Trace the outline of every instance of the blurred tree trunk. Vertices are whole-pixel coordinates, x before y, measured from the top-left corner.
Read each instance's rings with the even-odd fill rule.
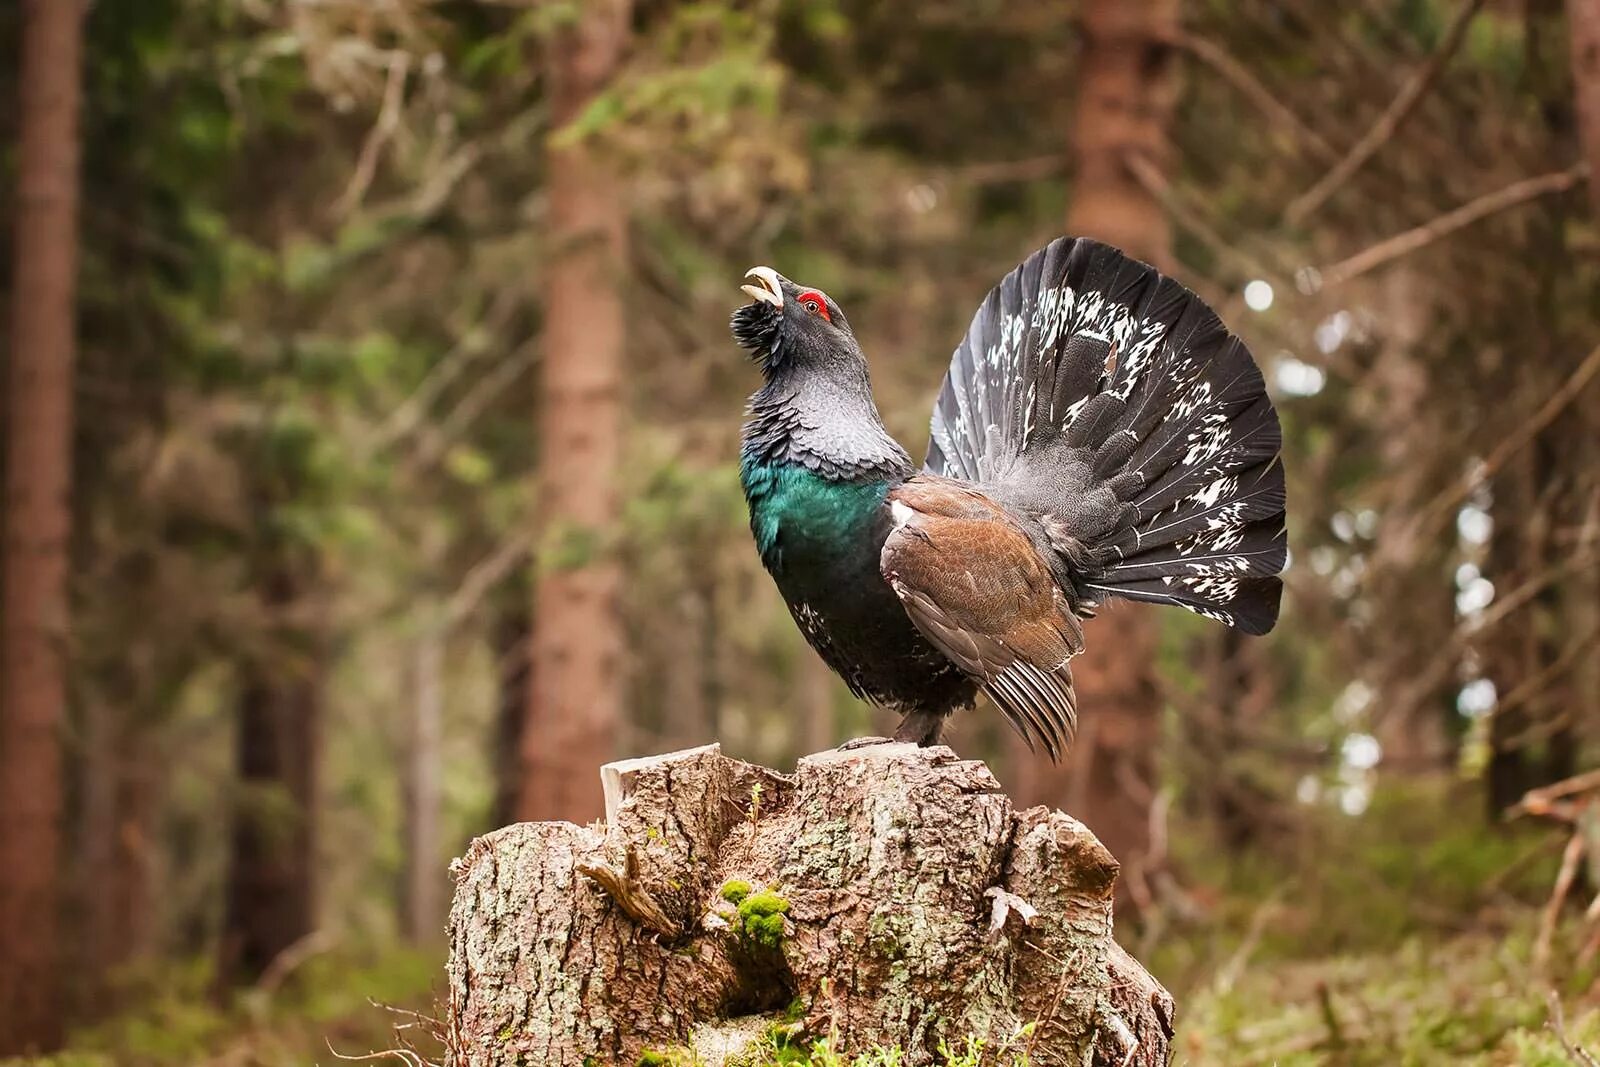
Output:
[[[1590,171],[1588,190],[1595,218],[1600,221],[1600,0],[1567,0],[1571,62],[1580,146]]]
[[[78,921],[76,957],[79,974],[73,994],[74,1015],[90,1019],[102,1018],[116,1008],[114,973],[149,949],[155,814],[158,800],[157,760],[146,731],[101,693],[83,700],[81,756],[77,759],[79,808],[74,884]],[[134,682],[120,671],[123,692],[132,692]]]
[[[1572,69],[1580,146],[1591,175],[1587,184],[1593,225],[1600,226],[1600,0],[1567,0]],[[1573,710],[1580,728],[1578,744],[1600,739],[1600,656],[1592,652],[1574,667],[1571,687],[1579,706]],[[1577,404],[1580,419],[1584,420],[1574,451],[1566,458],[1577,470],[1600,471],[1600,387],[1590,385],[1586,403]],[[1573,578],[1576,585],[1569,633],[1594,633],[1600,625],[1600,575],[1592,569]],[[1579,503],[1583,528],[1600,520],[1600,495],[1591,495],[1587,504]]]
[[[440,937],[443,926],[443,892],[445,868],[441,858],[440,807],[440,750],[444,704],[443,681],[445,634],[429,625],[416,641],[411,668],[411,712],[405,749],[404,802],[404,869],[402,926],[405,937],[413,943],[426,944]]]
[[[1174,106],[1169,39],[1177,21],[1177,0],[1087,0],[1083,12],[1083,37],[1076,117],[1069,154],[1077,168],[1066,231],[1103,240],[1158,266],[1167,266],[1170,229],[1163,208],[1127,169],[1126,160],[1134,155],[1161,166],[1169,155],[1165,131]],[[1073,664],[1079,706],[1083,711],[1077,740],[1062,767],[1052,767],[1041,757],[1018,753],[1022,771],[1014,788],[1022,805],[1043,803],[1061,807],[1083,821],[1130,871],[1123,884],[1136,885],[1138,866],[1149,850],[1151,806],[1156,790],[1161,701],[1155,677],[1156,623],[1145,606],[1115,601],[1085,627],[1089,653]]]
[[[1212,717],[1191,714],[1184,717],[1185,757],[1193,771],[1191,792],[1215,824],[1219,840],[1232,851],[1240,851],[1256,843],[1273,822],[1278,803],[1271,789],[1253,776],[1248,758],[1259,749],[1252,745],[1268,720],[1276,696],[1273,676],[1264,663],[1260,646],[1238,630],[1228,627],[1205,638],[1209,658],[1204,668]]]
[[[270,655],[252,653],[241,666],[236,744],[237,801],[234,806],[220,975],[225,983],[239,983],[258,979],[279,955],[315,930],[317,790],[325,665],[318,635],[296,634],[274,646]],[[312,584],[281,565],[264,576],[262,592],[263,607],[275,623],[285,613],[303,605],[300,594]]]
[[[542,291],[544,314],[541,377],[539,489],[543,526],[531,643],[531,676],[522,746],[523,775],[517,807],[520,818],[588,821],[601,815],[601,792],[590,767],[611,760],[623,705],[623,651],[617,602],[621,575],[609,546],[618,518],[617,474],[622,433],[624,314],[622,299],[626,253],[626,200],[622,182],[591,144],[552,142],[549,147],[545,237],[550,252]],[[627,38],[630,10],[629,0],[594,0],[551,40],[548,70],[554,138],[559,136],[605,86],[618,65]]]
[[[1454,762],[1453,742],[1446,729],[1453,717],[1457,671],[1441,679],[1417,669],[1438,654],[1440,637],[1455,627],[1455,603],[1450,586],[1438,579],[1452,567],[1453,547],[1443,538],[1418,536],[1405,521],[1386,520],[1379,543],[1373,550],[1373,591],[1389,623],[1372,637],[1368,661],[1379,691],[1402,695],[1372,711],[1372,730],[1380,745],[1384,774],[1424,775],[1448,769]],[[1440,412],[1431,362],[1423,357],[1435,309],[1423,276],[1403,262],[1390,270],[1378,298],[1386,326],[1385,341],[1374,362],[1366,389],[1374,418],[1386,428],[1379,448],[1383,463],[1379,514],[1385,516],[1404,516],[1432,496],[1437,485],[1459,477],[1459,459],[1436,447],[1449,429],[1439,424]]]
[[[492,826],[497,827],[516,821],[517,798],[522,778],[521,744],[527,713],[530,678],[529,666],[531,650],[529,604],[531,598],[524,581],[509,582],[513,595],[497,598],[491,626],[491,648],[496,666],[498,695],[491,761],[495,778],[495,791],[491,813]]]
[[[1576,768],[1578,726],[1595,713],[1596,695],[1584,684],[1592,679],[1581,663],[1593,659],[1594,584],[1591,567],[1558,576],[1559,568],[1592,551],[1596,514],[1591,471],[1596,424],[1600,424],[1600,385],[1592,382],[1544,427],[1494,482],[1492,505],[1494,523],[1489,560],[1498,598],[1532,587],[1528,603],[1486,635],[1484,657],[1487,676],[1494,681],[1498,701],[1489,724],[1488,804],[1494,818],[1532,789],[1571,775]],[[1558,159],[1570,152],[1574,113],[1580,150],[1592,166],[1600,157],[1600,2],[1569,0],[1567,8],[1573,99],[1559,74],[1560,13],[1558,4],[1530,5],[1526,13],[1531,89],[1541,99],[1547,152]],[[1575,330],[1563,314],[1572,295],[1559,272],[1546,272],[1533,277],[1530,294],[1534,319],[1546,327],[1532,334],[1516,360],[1500,360],[1496,385],[1524,420],[1556,394],[1592,345],[1591,320],[1580,317]],[[1570,262],[1570,219],[1558,204],[1544,203],[1532,210],[1527,231],[1546,262]],[[1590,649],[1568,645],[1588,639]]]
[[[15,224],[4,521],[3,603],[0,607],[0,1055],[55,1048],[61,1036],[57,919],[62,784],[60,734],[66,698],[65,660],[68,635],[67,569],[70,515],[79,159],[79,124],[83,5],[76,0],[30,0],[22,6],[19,142],[16,152],[18,212]]]

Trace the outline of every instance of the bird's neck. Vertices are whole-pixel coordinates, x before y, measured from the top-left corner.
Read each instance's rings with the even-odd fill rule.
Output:
[[[873,401],[865,370],[836,372],[792,371],[775,374],[749,401],[749,418],[743,430],[742,457],[746,465],[796,464],[826,479],[849,482],[902,481],[914,470],[909,454],[890,436]]]

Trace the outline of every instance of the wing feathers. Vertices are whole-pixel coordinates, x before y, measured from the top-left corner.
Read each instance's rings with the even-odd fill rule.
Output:
[[[904,519],[885,539],[879,565],[918,631],[979,683],[1031,747],[1039,743],[1057,760],[1069,745],[1075,724],[1075,699],[1068,662],[1082,647],[1081,627],[1034,545],[1000,506],[972,487],[946,479],[920,475],[892,491],[889,499],[896,514]]]

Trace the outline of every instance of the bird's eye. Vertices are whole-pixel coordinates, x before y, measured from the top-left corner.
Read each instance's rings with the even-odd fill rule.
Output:
[[[799,300],[800,304],[813,314],[818,314],[826,321],[831,322],[831,315],[825,302],[819,294],[813,291],[809,291],[800,295]]]

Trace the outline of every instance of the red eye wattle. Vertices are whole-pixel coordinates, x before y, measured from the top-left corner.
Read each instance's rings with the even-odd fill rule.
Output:
[[[825,300],[820,293],[813,291],[808,291],[801,294],[798,298],[799,303],[812,313],[820,315],[826,321],[831,322],[831,316]]]

